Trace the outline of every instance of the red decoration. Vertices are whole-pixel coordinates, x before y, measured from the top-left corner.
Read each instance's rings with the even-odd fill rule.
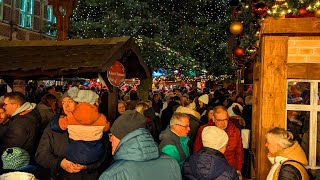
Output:
[[[120,63],[121,62],[116,61],[112,64],[112,66],[108,68],[107,73],[108,79],[110,83],[114,86],[119,87],[125,80],[126,75],[124,66]]]
[[[268,6],[267,3],[261,2],[259,3],[253,3],[252,9],[252,13],[259,17],[260,18],[264,18],[262,17],[266,16],[268,10]]]
[[[236,47],[233,51],[234,55],[239,58],[243,56],[245,52],[244,51],[241,47],[237,46],[239,47]]]
[[[298,9],[299,14],[303,16],[307,14],[308,12],[306,8],[304,7],[302,7]]]

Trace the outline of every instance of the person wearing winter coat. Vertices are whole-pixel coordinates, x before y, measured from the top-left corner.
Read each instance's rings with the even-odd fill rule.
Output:
[[[183,178],[185,180],[211,180],[215,179],[224,180],[235,180],[239,179],[236,171],[233,167],[229,165],[224,156],[224,154],[228,147],[228,137],[227,133],[223,130],[215,126],[208,126],[203,129],[202,134],[203,148],[198,152],[191,155],[185,162],[182,170]]]
[[[176,111],[176,112],[185,114],[189,117],[190,125],[190,132],[188,133],[189,139],[190,137],[190,141],[189,143],[191,149],[193,145],[197,134],[198,129],[202,124],[202,122],[200,120],[201,116],[200,115],[197,111],[193,110],[195,109],[195,104],[196,103],[192,102],[191,103],[184,107],[183,106],[179,106]]]
[[[55,117],[53,121],[50,124],[51,129],[58,132],[62,130],[68,130],[69,138],[69,143],[67,151],[67,159],[72,162],[79,164],[88,165],[96,162],[103,156],[105,147],[102,138],[104,133],[110,129],[110,124],[107,120],[105,116],[99,112],[97,106],[89,103],[95,103],[99,96],[94,92],[90,90],[80,90],[76,98],[72,98],[77,102],[80,102],[71,113],[64,117],[59,118]],[[92,97],[93,98],[85,99],[88,97]]]
[[[128,110],[116,120],[110,130],[111,132],[109,139],[112,145],[112,153],[114,157],[114,161],[112,165],[101,174],[99,180],[175,180],[181,180],[181,174],[179,166],[177,162],[169,156],[164,154],[161,154],[157,145],[154,141],[149,131],[145,127],[145,119],[143,115],[134,110]]]
[[[179,113],[175,112],[177,113],[174,113],[170,121],[170,128],[168,128],[161,133],[159,137],[160,141],[161,141],[159,147],[162,152],[166,154],[167,154],[173,158],[179,163],[180,167],[182,167],[185,160],[187,158],[190,156],[189,148],[188,143],[190,139],[188,136],[188,134],[190,130],[190,125],[189,118],[186,114]]]
[[[35,109],[36,105],[37,104],[26,102],[25,96],[19,92],[9,92],[4,97],[4,106],[6,114],[10,116],[9,123],[7,127],[6,131],[0,139],[0,150],[2,153],[5,149],[13,147],[19,147],[26,150],[30,155],[32,164],[33,163],[36,150],[41,135],[40,132],[40,122],[41,116],[37,109]]]
[[[234,126],[236,125],[229,121],[229,117],[226,108],[222,106],[216,106],[213,111],[214,111],[214,121],[209,121],[209,123],[200,127],[198,130],[194,145],[193,146],[193,151],[194,153],[199,151],[203,146],[202,141],[202,137],[201,135],[204,128],[208,126],[215,126],[219,128],[224,130],[228,135],[229,139],[228,143],[229,147],[224,154],[229,164],[237,170],[238,174],[241,174],[241,171],[244,160],[244,155],[242,141],[240,130]]]
[[[76,164],[66,159],[67,155],[68,141],[68,135],[67,131],[57,132],[51,130],[50,126],[47,126],[42,135],[36,154],[35,159],[38,164],[45,168],[49,169],[51,178],[54,180],[62,180],[66,179],[71,180],[85,180],[87,179],[94,180],[99,178],[98,170],[102,164],[106,164],[110,159],[108,155],[112,153],[108,148],[108,144],[104,139],[105,147],[104,154],[99,161],[89,165]],[[63,110],[69,115],[75,108],[77,104],[75,101],[68,96],[65,96],[62,101],[63,105]]]
[[[295,141],[292,133],[282,128],[277,127],[268,131],[265,136],[266,138],[266,142],[265,146],[267,147],[268,151],[268,158],[272,165],[272,166],[266,179],[267,180],[309,180],[309,176],[305,168],[304,168],[308,163],[306,156],[303,150],[297,141]]]

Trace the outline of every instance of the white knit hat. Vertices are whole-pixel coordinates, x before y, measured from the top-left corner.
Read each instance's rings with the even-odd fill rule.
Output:
[[[204,128],[202,132],[202,142],[204,147],[208,147],[214,149],[219,150],[227,144],[229,139],[227,133],[223,130],[215,126],[208,126]]]
[[[209,102],[209,98],[208,94],[204,94],[197,99],[205,104],[208,104]]]
[[[77,97],[73,98],[74,101],[79,102],[85,102],[91,104],[93,104],[98,100],[99,96],[94,92],[90,90],[79,90],[78,95],[77,93]]]

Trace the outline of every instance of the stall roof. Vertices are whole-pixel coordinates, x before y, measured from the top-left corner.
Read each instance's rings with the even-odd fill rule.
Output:
[[[76,76],[85,75],[101,72],[106,72],[107,68],[116,60],[121,60],[124,54],[129,51],[134,53],[123,63],[127,72],[127,78],[136,77],[144,78],[150,76],[149,70],[144,63],[139,51],[139,48],[132,37],[120,37],[116,38],[94,39],[83,39],[60,41],[53,40],[31,41],[0,41],[0,77],[7,77],[16,79],[21,78],[34,78],[70,76]]]

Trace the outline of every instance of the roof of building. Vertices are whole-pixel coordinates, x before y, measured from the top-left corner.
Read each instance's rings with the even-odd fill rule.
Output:
[[[60,41],[53,40],[31,41],[0,41],[0,77],[21,78],[51,78],[65,76],[89,76],[94,74],[96,76],[99,71],[101,73],[106,72],[107,68],[111,66],[113,62],[118,60],[124,65],[127,74],[127,78],[138,77],[151,77],[149,70],[144,63],[139,51],[139,48],[132,37],[119,37],[117,38],[93,39],[83,39]]]

